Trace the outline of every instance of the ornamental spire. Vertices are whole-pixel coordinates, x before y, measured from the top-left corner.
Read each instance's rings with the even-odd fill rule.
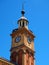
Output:
[[[22,15],[23,17],[25,13],[24,8],[24,2],[22,5],[22,12],[21,10]]]
[[[23,28],[24,27],[28,29],[28,21],[26,17],[23,15],[25,14],[24,7],[24,2],[22,5],[22,9],[21,13],[22,15],[20,19],[18,20],[19,28]]]

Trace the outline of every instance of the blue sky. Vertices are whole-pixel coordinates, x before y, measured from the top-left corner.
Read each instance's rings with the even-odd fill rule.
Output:
[[[49,65],[49,0],[24,0],[25,2],[25,7],[24,7],[26,14],[25,12],[25,16],[29,21],[29,29],[33,31],[33,32],[36,37],[34,42],[36,54],[35,52],[35,64],[38,65]],[[17,22],[18,20],[21,16],[22,4],[23,0],[0,0],[0,57],[3,57],[9,59],[10,57],[10,53],[11,43],[11,39],[10,35],[13,29],[14,29],[18,27]]]

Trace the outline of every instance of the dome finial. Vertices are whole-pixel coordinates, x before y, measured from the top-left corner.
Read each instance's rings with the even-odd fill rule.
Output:
[[[22,3],[22,12],[21,10],[22,15],[23,17],[25,13],[24,8],[24,3]]]

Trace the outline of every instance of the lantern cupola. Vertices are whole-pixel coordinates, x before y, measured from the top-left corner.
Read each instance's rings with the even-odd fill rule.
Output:
[[[26,17],[24,16],[25,12],[23,8],[21,12],[22,15],[20,19],[18,21],[19,28],[20,28],[24,27],[28,29],[28,21]]]

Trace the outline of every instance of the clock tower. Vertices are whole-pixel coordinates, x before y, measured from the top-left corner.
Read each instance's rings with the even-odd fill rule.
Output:
[[[17,24],[18,22],[18,28],[13,30],[11,34],[12,39],[12,43],[10,51],[11,54],[10,59],[11,62],[18,65],[34,65],[34,37],[35,37],[33,33],[31,33],[33,32],[29,30],[28,27],[29,22],[28,22],[27,18],[24,17],[25,11],[23,10],[21,11],[22,17],[18,20]]]

